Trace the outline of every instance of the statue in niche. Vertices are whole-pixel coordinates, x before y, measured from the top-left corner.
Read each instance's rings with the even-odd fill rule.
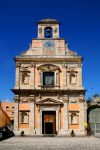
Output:
[[[24,123],[28,123],[29,117],[29,112],[22,112],[21,117],[21,122]]]
[[[28,73],[24,72],[22,74],[22,84],[29,84],[29,77]]]
[[[71,73],[70,76],[70,84],[76,84],[77,83],[76,79],[76,75],[73,73]]]
[[[78,117],[76,113],[72,113],[71,116],[71,124],[78,124]]]

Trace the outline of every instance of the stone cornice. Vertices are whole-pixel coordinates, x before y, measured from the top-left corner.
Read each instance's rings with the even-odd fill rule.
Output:
[[[82,62],[83,58],[82,60],[82,57],[79,57],[67,58],[68,57],[64,58],[66,57],[60,58],[55,58],[57,57],[51,58],[47,57],[45,58],[41,58],[43,57],[39,58],[25,57],[17,57],[13,60],[15,60],[15,62],[25,63],[25,62],[29,63],[34,62],[47,62],[45,63],[50,62],[61,62],[65,63],[66,61],[66,63],[71,62],[78,62],[78,63]]]
[[[63,103],[57,100],[49,98],[45,99],[35,102],[37,103],[34,104],[39,105],[62,105]]]
[[[63,38],[48,38],[50,39],[46,38],[32,38],[32,40],[46,40],[44,41],[49,40],[54,40],[52,41],[57,40],[64,40],[65,42],[65,39]]]
[[[40,93],[43,94],[44,93],[45,94],[46,93],[51,94],[49,93],[54,93],[65,94],[63,95],[68,94],[69,95],[73,93],[80,93],[78,94],[82,93],[80,94],[85,94],[85,90],[83,89],[72,90],[71,88],[71,90],[65,89],[48,89],[50,90],[46,89],[48,90],[44,89],[43,90],[41,89],[19,89],[21,90],[17,89],[12,89],[12,92],[16,94],[21,94],[25,93],[26,94],[27,92],[27,95],[32,94],[34,94],[39,95]]]

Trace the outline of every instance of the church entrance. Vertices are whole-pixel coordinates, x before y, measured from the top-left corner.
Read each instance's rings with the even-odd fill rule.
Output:
[[[56,134],[56,111],[43,111],[42,114],[42,134]]]

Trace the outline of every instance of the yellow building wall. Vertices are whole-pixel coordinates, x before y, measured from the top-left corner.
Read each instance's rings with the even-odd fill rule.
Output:
[[[68,104],[68,110],[71,111],[79,111],[79,104]]]
[[[70,124],[69,127],[69,129],[79,129],[79,124]]]
[[[29,124],[19,124],[19,128],[29,128]]]
[[[29,103],[20,103],[19,106],[19,110],[30,110],[30,108],[28,104]]]

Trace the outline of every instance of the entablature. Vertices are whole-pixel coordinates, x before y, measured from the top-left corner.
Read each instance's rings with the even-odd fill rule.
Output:
[[[15,62],[23,63],[27,62],[28,63],[36,62],[34,63],[39,62],[47,62],[45,63],[49,62],[53,62],[51,63],[56,62],[61,62],[66,63],[75,62],[79,63],[83,61],[83,58],[79,56],[68,57],[66,56],[58,56],[60,57],[56,56],[58,57],[54,56],[51,58],[51,55],[50,57],[48,56],[49,57],[45,56],[46,57],[42,56],[44,57],[40,56],[35,57],[37,56],[24,56],[20,57],[22,56],[16,56],[18,57],[14,58]]]

